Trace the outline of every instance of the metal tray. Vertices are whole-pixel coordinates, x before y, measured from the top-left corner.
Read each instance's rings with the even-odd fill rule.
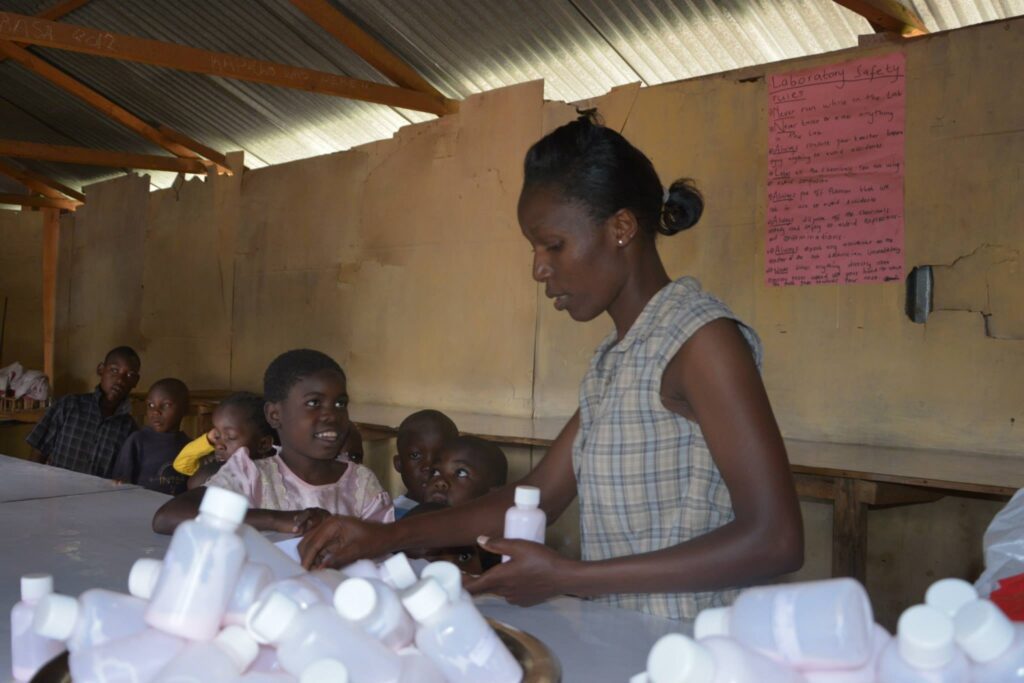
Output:
[[[561,667],[557,658],[545,644],[533,636],[501,622],[489,618],[488,621],[522,667],[524,671],[523,683],[561,683]],[[68,668],[68,655],[66,651],[49,662],[36,673],[30,683],[73,683]]]

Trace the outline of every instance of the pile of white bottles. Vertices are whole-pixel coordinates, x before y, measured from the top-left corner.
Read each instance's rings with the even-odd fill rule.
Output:
[[[460,570],[449,562],[428,564],[420,578],[402,553],[379,564],[363,560],[342,570],[306,571],[251,527],[241,524],[247,510],[246,498],[220,488],[207,488],[197,519],[180,524],[162,561],[143,558],[134,563],[128,582],[129,595],[101,589],[87,590],[77,598],[54,593],[50,576],[30,575],[22,578],[22,600],[12,611],[12,659],[15,680],[26,681],[51,658],[66,649],[74,683],[232,683],[464,683],[480,681],[518,683],[524,672],[462,588]]]
[[[694,625],[694,638],[672,633],[661,638],[649,653],[646,671],[634,676],[630,683],[1010,683],[1024,680],[1024,624],[1014,624],[991,601],[980,599],[972,585],[959,579],[944,579],[933,584],[926,593],[925,604],[913,606],[901,614],[895,638],[875,623],[866,590],[852,578],[752,588],[741,593],[732,607],[707,609],[699,614]]]

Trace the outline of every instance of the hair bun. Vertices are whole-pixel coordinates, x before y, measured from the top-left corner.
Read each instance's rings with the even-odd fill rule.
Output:
[[[661,223],[658,229],[659,233],[670,236],[690,228],[698,222],[702,214],[704,206],[704,199],[693,183],[692,179],[685,178],[677,180],[670,185],[662,210]]]

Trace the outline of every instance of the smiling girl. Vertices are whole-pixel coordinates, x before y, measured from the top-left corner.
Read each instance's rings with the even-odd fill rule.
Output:
[[[397,549],[461,546],[478,539],[483,549],[512,558],[466,585],[471,592],[494,592],[517,604],[532,604],[562,593],[598,598],[610,604],[675,619],[693,619],[702,608],[729,603],[734,589],[797,569],[803,561],[803,534],[800,511],[783,442],[760,377],[761,345],[757,335],[692,277],[669,277],[656,246],[656,237],[674,235],[698,223],[704,202],[689,181],[675,181],[666,192],[650,160],[624,137],[585,116],[548,134],[527,152],[518,211],[520,227],[534,254],[533,276],[557,308],[580,322],[608,313],[614,328],[596,351],[579,389],[580,406],[535,468],[520,482],[541,488],[541,505],[552,522],[579,497],[582,559],[567,558],[538,543],[499,539],[505,510],[513,504],[514,486],[508,486],[461,506],[384,527],[345,517],[332,517],[305,536],[299,547],[304,563],[337,565]]]
[[[278,433],[282,448],[276,455],[254,460],[246,448],[239,448],[206,484],[231,490],[246,496],[251,504],[245,521],[257,529],[293,533],[303,533],[334,513],[377,522],[392,522],[395,516],[390,499],[372,472],[365,466],[337,459],[353,426],[349,419],[346,378],[340,366],[328,356],[318,351],[299,349],[279,355],[269,366],[264,377],[265,414],[269,423]],[[206,487],[198,487],[165,504],[154,515],[153,528],[159,533],[170,533],[179,523],[196,515]]]

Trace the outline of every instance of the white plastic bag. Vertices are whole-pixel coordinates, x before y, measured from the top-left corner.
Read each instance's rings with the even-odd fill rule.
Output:
[[[975,584],[980,597],[988,597],[998,586],[998,580],[1024,573],[1024,489],[1019,489],[1004,508],[997,513],[986,530],[983,539],[985,569]]]
[[[41,371],[33,370],[28,370],[12,383],[11,385],[15,392],[15,398],[19,399],[25,396],[36,401],[46,401],[49,397],[50,391],[48,379]]]

